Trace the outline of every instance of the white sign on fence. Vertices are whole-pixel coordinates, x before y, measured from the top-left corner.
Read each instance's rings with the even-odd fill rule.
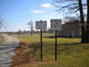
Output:
[[[60,19],[51,19],[51,29],[54,30],[61,30],[62,26],[62,20]]]
[[[36,29],[44,29],[44,31],[47,27],[47,21],[41,21],[43,20],[39,21],[36,21]]]

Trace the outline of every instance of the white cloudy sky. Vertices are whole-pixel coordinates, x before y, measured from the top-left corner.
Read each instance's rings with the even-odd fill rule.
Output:
[[[35,21],[38,20],[36,21],[43,19],[43,20],[47,20],[48,26],[49,28],[50,24],[50,21],[48,20],[55,18],[59,18],[60,20],[63,16],[63,14],[59,13],[59,14],[56,12],[55,11],[57,8],[52,5],[53,1],[51,0],[0,0],[0,14],[6,23],[9,23],[7,24],[9,25],[6,24],[6,27],[8,28],[2,28],[1,31],[10,31],[25,30],[29,30],[29,28],[27,24],[30,20],[32,20],[34,24],[34,30],[35,28]]]

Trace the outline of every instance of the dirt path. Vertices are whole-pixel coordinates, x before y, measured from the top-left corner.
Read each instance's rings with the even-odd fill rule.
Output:
[[[19,40],[17,40],[17,39],[12,37],[5,34],[2,35],[4,39],[4,43],[0,43],[0,67],[10,67],[12,63],[13,59],[12,61],[12,57],[16,54],[14,52],[16,48],[19,44]]]

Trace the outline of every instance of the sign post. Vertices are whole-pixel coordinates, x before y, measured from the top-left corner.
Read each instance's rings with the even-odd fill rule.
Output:
[[[51,19],[51,29],[55,31],[55,61],[57,61],[57,31],[60,30],[61,30],[61,26],[62,22],[61,19]]]
[[[41,62],[43,58],[43,52],[42,45],[43,47],[42,42],[42,29],[40,29],[40,52],[41,56],[40,54],[41,58]]]
[[[55,61],[57,61],[57,30],[55,30]]]
[[[40,29],[40,59],[42,62],[43,58],[43,51],[42,46],[43,48],[42,36],[42,30],[46,30],[47,26],[47,22],[45,21],[39,20],[41,21],[36,21],[36,29]]]

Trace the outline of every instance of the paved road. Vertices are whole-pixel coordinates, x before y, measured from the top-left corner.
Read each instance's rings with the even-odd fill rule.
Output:
[[[14,51],[19,44],[19,40],[17,40],[17,39],[12,37],[5,34],[1,35],[4,37],[4,43],[0,43],[0,67],[10,67],[10,65],[11,65],[13,60],[12,59],[11,60],[12,56],[16,55],[14,53]]]

